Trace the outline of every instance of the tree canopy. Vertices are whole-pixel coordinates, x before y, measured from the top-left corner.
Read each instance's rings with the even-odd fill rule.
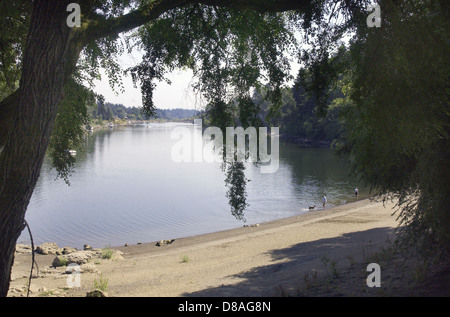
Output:
[[[400,217],[403,227],[402,231],[404,239],[414,245],[419,245],[423,251],[448,251],[450,239],[450,208],[450,187],[446,180],[450,177],[449,156],[449,134],[450,122],[448,81],[450,72],[448,35],[449,31],[448,4],[441,1],[413,1],[397,2],[383,1],[383,25],[380,29],[359,28],[349,50],[351,57],[347,72],[349,76],[346,80],[348,102],[345,117],[346,133],[341,151],[346,157],[351,157],[355,171],[379,193],[388,194],[399,199]]]
[[[206,110],[215,124],[259,124],[259,108],[251,94],[254,89],[261,91],[270,118],[276,118],[283,105],[283,92],[290,77],[289,58],[297,59],[302,65],[298,88],[315,101],[314,112],[323,117],[337,106],[344,126],[337,143],[340,153],[352,162],[355,173],[372,186],[375,193],[399,198],[399,215],[405,227],[405,240],[422,246],[423,250],[447,250],[450,242],[449,185],[449,105],[448,101],[449,47],[449,4],[443,0],[378,0],[382,19],[380,28],[367,24],[369,0],[127,0],[80,0],[81,27],[67,26],[67,5],[75,1],[21,0],[0,2],[0,145],[3,149],[0,155],[0,231],[4,235],[0,241],[0,294],[6,295],[16,239],[24,227],[25,212],[34,188],[47,147],[63,173],[70,170],[71,158],[64,154],[65,148],[79,141],[80,127],[86,120],[86,109],[96,101],[92,84],[101,67],[105,70],[111,85],[121,92],[121,75],[128,72],[141,89],[145,114],[152,115],[157,111],[152,99],[156,81],[165,80],[165,74],[176,68],[192,68],[196,79],[195,87],[209,102]],[[117,56],[136,47],[145,52],[142,62],[126,70],[120,68]],[[245,176],[240,165],[228,174],[228,183],[245,184]],[[242,195],[234,200],[236,206],[246,206]],[[239,121],[233,119],[233,111],[239,115]]]

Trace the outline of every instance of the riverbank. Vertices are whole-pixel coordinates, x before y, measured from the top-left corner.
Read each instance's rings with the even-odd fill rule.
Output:
[[[321,140],[315,140],[297,136],[285,134],[280,134],[280,139],[297,145],[304,148],[330,148],[332,144],[332,142],[331,141]]]
[[[94,131],[104,129],[112,128],[118,126],[128,126],[145,125],[153,123],[188,123],[192,124],[194,119],[172,119],[156,118],[152,118],[154,119],[140,120],[117,119],[113,121],[105,121],[101,124],[97,122],[90,125],[90,129],[87,129],[87,131]]]
[[[391,243],[395,238],[394,230],[398,224],[393,213],[393,203],[385,204],[367,199],[345,205],[266,223],[208,234],[178,239],[170,243],[163,243],[158,246],[153,243],[112,248],[121,255],[114,259],[96,258],[90,264],[90,268],[80,275],[80,287],[68,289],[65,268],[50,268],[54,255],[36,255],[40,273],[32,281],[33,289],[32,296],[84,296],[103,282],[109,296],[149,296],[153,297],[204,296],[232,297],[265,296],[398,296],[414,294],[418,284],[418,268],[408,259],[396,256],[392,251]],[[13,273],[10,296],[24,296],[30,267],[30,254],[17,252]],[[368,263],[378,263],[381,268],[381,287],[368,287],[366,283]]]

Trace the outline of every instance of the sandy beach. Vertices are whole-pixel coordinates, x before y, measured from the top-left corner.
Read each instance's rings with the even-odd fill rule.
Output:
[[[31,296],[85,296],[100,280],[107,281],[107,296],[172,297],[205,296],[232,297],[265,296],[342,296],[389,295],[392,290],[396,291],[403,286],[394,283],[385,272],[382,263],[382,288],[368,287],[366,281],[369,272],[365,270],[368,264],[377,259],[374,255],[386,253],[390,242],[394,240],[394,229],[398,226],[392,202],[385,204],[367,199],[323,210],[319,210],[289,218],[225,231],[178,239],[169,244],[158,246],[153,243],[116,247],[117,255],[111,259],[98,259],[90,261],[90,269],[80,274],[80,287],[68,288],[65,267],[51,268],[55,255],[36,255],[39,271],[32,280]],[[17,252],[9,296],[24,296],[31,264],[31,254]],[[344,283],[336,290],[339,281]]]

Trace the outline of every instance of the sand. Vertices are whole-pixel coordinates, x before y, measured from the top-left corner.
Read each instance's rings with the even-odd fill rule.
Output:
[[[262,296],[283,296],[316,295],[310,293],[313,286],[340,279],[352,280],[356,288],[346,295],[360,295],[373,290],[366,285],[367,272],[362,271],[372,260],[369,256],[386,249],[394,237],[394,230],[398,225],[394,211],[394,204],[390,202],[385,205],[381,202],[367,199],[323,210],[318,210],[297,216],[252,226],[178,239],[172,243],[158,246],[153,243],[113,248],[124,253],[116,259],[99,259],[90,264],[95,267],[91,273],[81,273],[79,287],[67,289],[67,274],[63,274],[64,268],[49,268],[55,255],[36,255],[40,270],[39,277],[32,278],[32,296],[83,296],[94,288],[94,281],[107,280],[107,296],[174,297],[201,296],[235,297]],[[30,268],[31,254],[16,254],[16,258],[9,296],[23,296]]]

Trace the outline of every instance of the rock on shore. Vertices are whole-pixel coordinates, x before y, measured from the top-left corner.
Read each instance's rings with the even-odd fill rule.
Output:
[[[59,248],[56,243],[50,242],[45,242],[47,243],[43,243],[35,248],[35,252],[36,252],[43,255],[54,254],[62,254],[62,249]]]
[[[74,263],[79,265],[87,263],[87,262],[93,258],[100,258],[102,253],[101,250],[97,251],[91,250],[87,251],[83,250],[84,251],[76,251],[68,254],[56,256],[52,263],[52,265],[56,267],[61,266],[65,266]]]
[[[75,273],[89,274],[93,274],[97,275],[101,274],[100,268],[97,264],[103,263],[103,261],[118,260],[123,259],[121,251],[109,248],[98,249],[90,247],[83,250],[77,250],[76,248],[68,247],[60,248],[56,243],[46,242],[34,247],[37,256],[46,256],[47,266],[35,267],[32,277],[32,281],[30,291],[30,296],[44,296],[55,297],[64,296],[68,289],[66,283],[68,276]],[[22,244],[16,244],[16,257],[15,266],[11,276],[11,285],[7,296],[14,297],[21,297],[26,296],[29,273],[29,267],[27,262],[24,266],[24,259],[28,261],[33,249],[30,245]],[[107,296],[106,293],[93,292],[94,296]],[[52,255],[56,255],[51,263]],[[41,282],[45,279],[46,283]]]
[[[96,249],[85,245],[84,250],[78,250],[72,247],[66,247],[60,248],[56,243],[52,242],[45,242],[35,247],[35,252],[39,254],[46,255],[56,255],[56,256],[51,265],[55,267],[64,266],[74,263],[80,265],[85,264],[89,261],[93,259],[100,259],[104,258],[113,259],[120,259],[122,252],[117,250],[108,249],[111,254],[107,257],[105,257],[104,250],[100,249]],[[31,253],[32,249],[31,246],[23,244],[16,244],[16,253]]]

